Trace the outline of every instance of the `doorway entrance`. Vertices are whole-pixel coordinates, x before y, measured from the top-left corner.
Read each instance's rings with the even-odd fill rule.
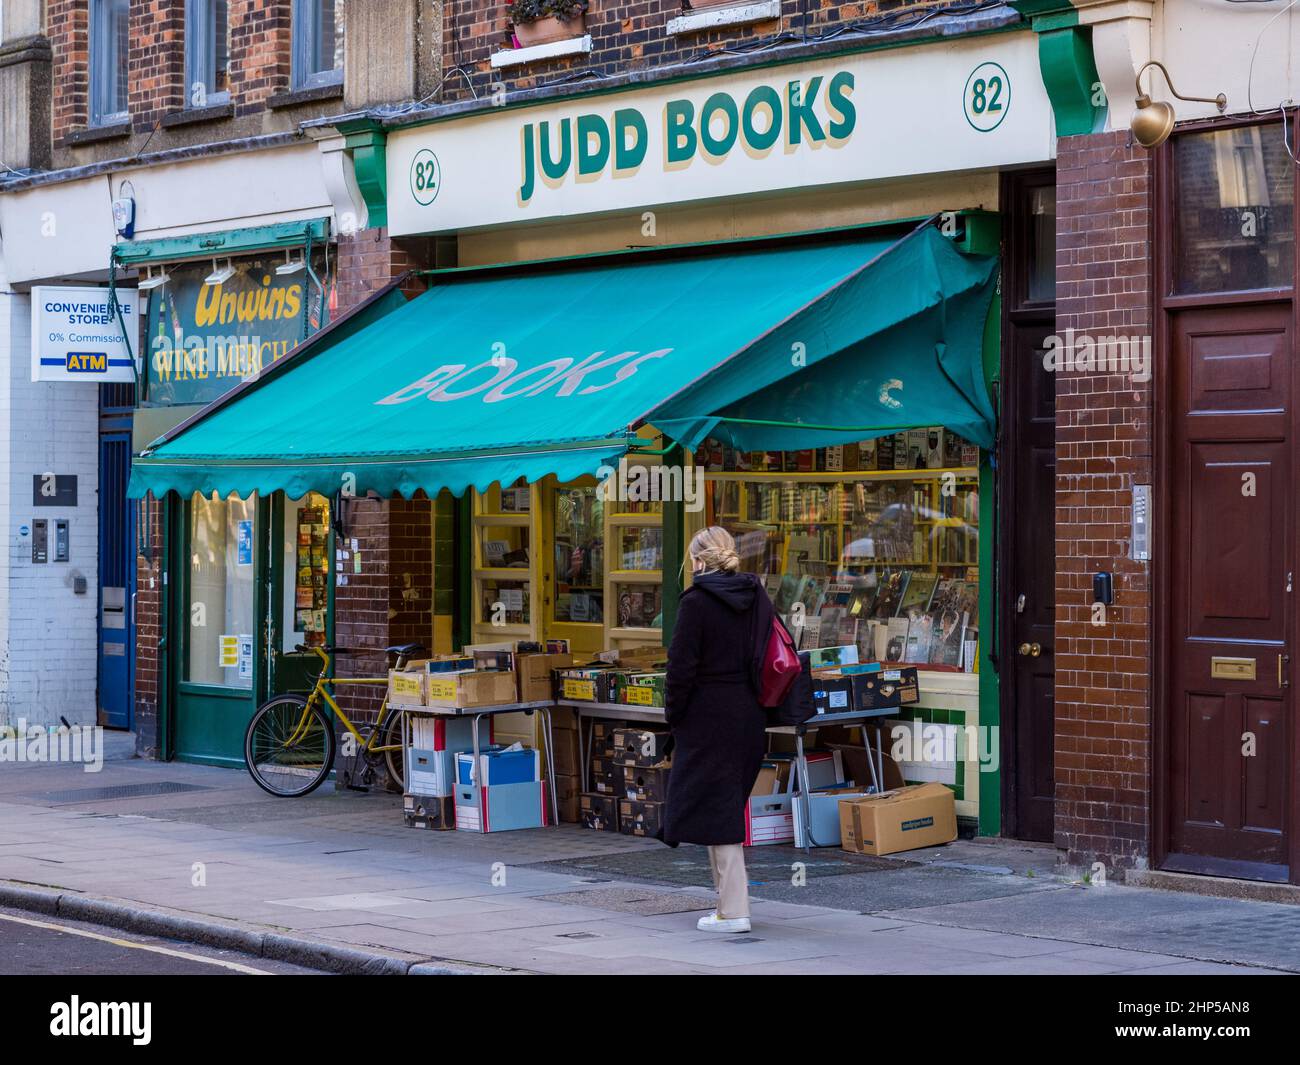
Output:
[[[1300,810],[1294,695],[1296,644],[1295,579],[1297,575],[1297,426],[1295,195],[1300,177],[1287,152],[1280,123],[1218,123],[1177,133],[1161,156],[1158,290],[1161,294],[1165,364],[1163,459],[1161,614],[1156,676],[1165,683],[1157,704],[1156,857],[1165,870],[1300,884],[1300,863],[1295,826]]]
[[[1002,179],[1003,235],[1003,358],[1002,445],[1000,449],[1001,537],[999,564],[1002,573],[1000,613],[1005,620],[998,651],[1004,664],[1002,685],[1003,831],[1012,838],[1051,842],[1054,829],[1054,776],[1055,462],[1055,382],[1044,366],[1045,339],[1055,331],[1055,175],[1053,170],[1007,173]]]

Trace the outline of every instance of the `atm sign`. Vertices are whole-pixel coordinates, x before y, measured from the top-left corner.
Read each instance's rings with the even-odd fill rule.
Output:
[[[66,370],[71,373],[106,373],[108,366],[108,356],[106,352],[85,352],[69,351],[66,356]]]

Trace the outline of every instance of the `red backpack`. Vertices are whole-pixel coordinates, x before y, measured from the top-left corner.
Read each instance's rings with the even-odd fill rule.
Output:
[[[784,702],[794,681],[802,668],[793,638],[779,617],[774,614],[764,656],[760,666],[758,696],[760,705],[766,708],[776,708]]]

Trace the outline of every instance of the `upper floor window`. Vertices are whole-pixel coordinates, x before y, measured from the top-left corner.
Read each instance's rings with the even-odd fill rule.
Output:
[[[90,123],[98,126],[114,124],[128,119],[127,82],[129,0],[91,0],[89,12],[90,46],[89,80],[90,98]]]
[[[293,88],[305,88],[339,83],[343,76],[344,52],[344,18],[345,0],[293,0]]]
[[[185,0],[185,40],[186,104],[190,107],[200,108],[224,103],[229,100],[229,25],[227,0]]]
[[[1174,141],[1176,195],[1173,225],[1175,232],[1174,281],[1176,293],[1188,294],[1291,287],[1295,264],[1294,167],[1287,151],[1281,124],[1268,123],[1180,135]]]

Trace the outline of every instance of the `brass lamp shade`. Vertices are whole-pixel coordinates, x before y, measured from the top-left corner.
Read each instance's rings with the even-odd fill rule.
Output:
[[[1150,149],[1162,144],[1171,134],[1175,121],[1175,114],[1171,105],[1165,102],[1153,102],[1149,97],[1144,95],[1137,100],[1137,108],[1131,120],[1131,130],[1136,141],[1145,148]]]

